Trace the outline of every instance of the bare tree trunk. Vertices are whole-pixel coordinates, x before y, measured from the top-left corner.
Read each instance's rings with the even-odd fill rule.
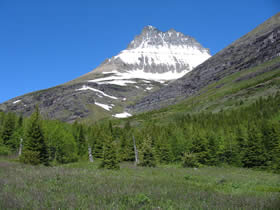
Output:
[[[22,152],[23,144],[22,145],[23,139],[21,137],[20,142],[18,154],[18,156],[21,156]]]
[[[90,146],[91,145],[88,145],[88,149],[89,161],[92,162],[93,162],[92,150]]]
[[[135,164],[137,167],[138,161],[139,163],[138,157],[138,153],[135,140],[134,135],[132,136],[133,138],[134,149],[135,155]]]

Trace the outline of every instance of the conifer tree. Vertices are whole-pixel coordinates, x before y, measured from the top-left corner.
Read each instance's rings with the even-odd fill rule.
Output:
[[[193,168],[195,167],[199,167],[199,163],[198,163],[196,155],[192,153],[189,153],[185,152],[182,158],[182,166],[185,168],[189,167]]]
[[[124,135],[121,139],[120,150],[121,148],[121,159],[125,161],[134,161],[135,159],[134,149],[133,140],[129,135]]]
[[[85,156],[87,153],[87,147],[85,134],[85,130],[83,125],[78,123],[76,120],[72,126],[72,133],[74,137],[78,147],[78,155],[81,157]]]
[[[247,147],[246,147],[244,156],[243,161],[244,166],[249,168],[253,167],[264,166],[266,161],[265,154],[264,146],[262,140],[262,134],[258,128],[254,125],[249,129],[248,136],[248,142]]]
[[[87,151],[87,147],[86,142],[85,133],[82,125],[80,125],[78,129],[77,141],[78,147],[78,155],[81,156],[85,155]]]
[[[209,147],[207,139],[202,132],[201,133],[197,133],[194,137],[193,144],[191,150],[192,153],[196,153],[195,154],[199,163],[203,164],[207,164],[209,159]]]
[[[91,132],[90,139],[91,143],[92,141],[92,147],[93,157],[97,159],[102,158],[103,158],[103,143],[105,138],[106,132],[99,126],[95,126],[97,127],[93,127]]]
[[[93,147],[93,154],[94,158],[102,158],[103,156],[103,143],[101,139],[100,140],[100,136],[99,138],[95,139]]]
[[[46,144],[42,128],[39,110],[38,106],[37,105],[35,111],[31,116],[30,121],[28,127],[26,131],[26,139],[24,147],[23,154],[20,159],[25,163],[36,164],[41,164],[48,165],[49,163],[49,157],[47,144]]]
[[[108,135],[109,136],[106,136],[104,140],[103,151],[103,156],[102,161],[100,166],[101,168],[110,169],[118,169],[120,168],[118,159],[117,158],[117,154],[115,142],[113,142],[112,137]]]
[[[139,165],[147,167],[155,167],[156,165],[156,159],[153,148],[152,149],[152,144],[151,137],[147,135],[143,142],[142,148],[141,150],[140,163]]]
[[[217,165],[219,161],[218,158],[219,160],[218,156],[219,152],[219,145],[217,141],[218,136],[217,138],[212,132],[208,137],[209,146],[208,144],[209,152],[207,163],[209,165]]]
[[[239,157],[240,165],[242,165],[242,163],[246,150],[248,142],[247,137],[248,139],[247,135],[247,131],[245,127],[241,125],[237,128],[236,134],[237,150],[239,154]]]
[[[264,128],[263,135],[264,133],[264,140],[268,162],[268,167],[274,171],[279,172],[280,172],[280,125],[277,121],[277,123],[268,123]]]
[[[17,122],[12,136],[10,141],[12,146],[12,148],[15,152],[16,150],[19,151],[20,149],[20,145],[23,140],[24,129],[23,128],[23,118],[21,115],[17,120]]]
[[[10,148],[14,147],[13,143],[12,142],[12,136],[15,129],[15,119],[13,114],[12,113],[8,113],[4,122],[3,128],[1,136],[4,144],[5,145],[9,146]]]
[[[159,151],[160,161],[163,163],[169,163],[173,160],[173,156],[171,148],[171,146],[167,140],[168,139],[162,139],[162,141],[159,146]]]

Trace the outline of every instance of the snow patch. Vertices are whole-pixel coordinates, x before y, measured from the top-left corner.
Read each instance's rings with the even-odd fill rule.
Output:
[[[102,82],[98,82],[94,81],[96,83],[101,84],[112,84],[122,86],[127,86],[127,84],[132,84],[136,83],[135,81],[125,80],[116,80],[106,81],[106,80]],[[93,81],[89,81],[92,82],[93,82]]]
[[[13,104],[17,104],[17,103],[21,102],[21,100],[17,100],[13,102]]]
[[[113,107],[112,106],[100,103],[96,102],[95,101],[95,105],[99,106],[108,111],[111,111],[109,110]]]
[[[114,71],[106,72],[102,72],[102,74],[107,74],[118,73],[118,71],[116,70],[112,70]]]
[[[119,113],[111,116],[118,118],[126,118],[132,116],[131,114],[127,112],[122,112],[124,113]]]
[[[152,81],[144,80],[142,81],[145,83],[146,83],[150,84],[151,82]]]
[[[78,91],[85,90],[91,90],[99,93],[106,97],[113,99],[118,99],[118,98],[107,94],[102,91],[99,90],[94,88],[88,87],[90,86],[83,85],[83,87],[79,89],[75,89]]]
[[[168,43],[163,41],[163,46],[155,46],[151,44],[149,39],[147,39],[138,47],[134,49],[130,49],[121,51],[118,55],[113,58],[115,59],[120,58],[124,62],[128,64],[139,65],[144,62],[144,65],[147,64],[151,65],[154,64],[158,65],[163,64],[175,67],[179,64],[184,65],[189,65],[191,69],[192,69],[212,56],[210,56],[207,50],[202,50],[195,47],[180,45],[182,46],[171,45]]]
[[[114,84],[122,86],[126,86],[126,84],[134,84],[138,82],[132,81],[132,79],[145,79],[142,81],[146,83],[150,83],[152,82],[148,80],[156,81],[162,83],[163,83],[170,80],[174,80],[179,78],[185,75],[185,74],[190,71],[183,71],[179,73],[177,72],[171,72],[173,71],[162,73],[151,73],[145,72],[141,69],[136,69],[138,70],[133,70],[121,72],[115,72],[112,71],[113,75],[88,81],[89,82],[93,82],[99,84]]]

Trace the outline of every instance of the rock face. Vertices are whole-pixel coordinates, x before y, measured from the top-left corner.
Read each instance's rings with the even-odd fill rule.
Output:
[[[130,114],[124,111],[124,107],[128,106],[132,104],[150,93],[163,87],[171,81],[179,78],[210,57],[208,49],[202,47],[194,38],[185,35],[172,29],[166,32],[163,32],[151,26],[147,26],[142,31],[128,46],[125,50],[121,51],[118,55],[106,60],[98,67],[92,71],[74,80],[56,87],[24,95],[10,100],[0,105],[0,109],[7,111],[13,111],[27,116],[31,114],[36,104],[38,104],[43,115],[48,118],[61,120],[71,122],[81,118],[90,118],[94,121],[108,116],[119,117],[129,116]]]
[[[197,93],[203,88],[210,84],[236,72],[261,64],[274,58],[280,55],[280,12],[255,29],[239,39],[197,67],[192,71],[186,74],[186,75],[144,98],[134,105],[129,107],[130,112],[141,112],[160,108],[168,105],[173,104]]]
[[[108,60],[105,64],[114,64],[118,66],[123,70],[142,70],[147,73],[162,73],[171,72],[175,73],[188,72],[211,56],[208,49],[204,48],[193,38],[176,31],[172,29],[166,32],[159,31],[159,30],[152,26],[146,26],[140,35],[136,36],[134,40],[128,45],[127,49],[122,51],[116,56]],[[179,73],[177,77],[181,77]]]

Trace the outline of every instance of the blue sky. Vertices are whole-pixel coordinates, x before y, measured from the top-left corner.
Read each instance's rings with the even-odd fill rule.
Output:
[[[280,3],[276,0],[257,0],[213,1],[199,0],[194,1],[180,0],[143,0],[139,1],[127,0],[110,1],[76,0],[0,0],[0,103],[17,96],[33,91],[48,88],[69,81],[90,71],[96,67],[107,58],[115,55],[120,51],[126,48],[135,35],[139,34],[144,26],[152,25],[163,31],[173,28],[178,31],[194,37],[205,47],[210,49],[212,55],[216,53],[275,14],[280,11]]]

